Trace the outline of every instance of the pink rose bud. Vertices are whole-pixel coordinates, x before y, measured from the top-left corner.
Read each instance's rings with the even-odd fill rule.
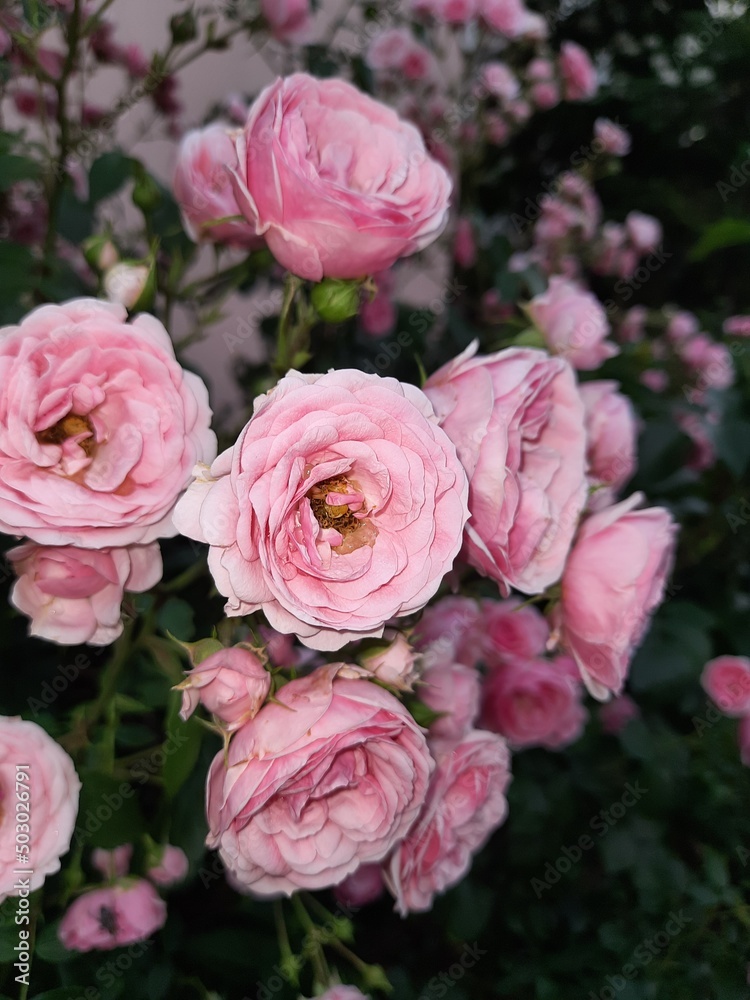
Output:
[[[586,411],[585,415],[588,440],[587,454],[589,479],[594,485],[609,487],[612,494],[617,493],[631,478],[636,468],[638,427],[636,415],[630,400],[618,391],[619,382],[600,380],[583,384],[580,388]]]
[[[435,895],[443,892],[460,881],[470,868],[472,858],[507,816],[506,790],[510,781],[510,755],[504,740],[492,733],[473,730],[459,741],[435,740],[431,746],[437,765],[431,780],[424,809],[404,840],[397,846],[385,871],[386,884],[396,900],[396,909],[403,917],[412,912],[423,912],[430,909]]]
[[[658,393],[662,393],[669,387],[669,376],[667,372],[661,369],[650,368],[643,371],[639,377],[639,381],[653,392]]]
[[[584,521],[566,565],[562,581],[561,617],[563,642],[575,658],[590,694],[600,700],[607,700],[608,693],[621,693],[632,654],[645,633],[652,613],[661,602],[671,566],[677,528],[669,512],[662,508],[635,509],[642,499],[642,494],[635,494],[626,500],[593,514]]]
[[[107,299],[111,302],[123,304],[129,311],[134,308],[146,291],[152,269],[147,265],[136,264],[125,262],[116,264],[105,273],[103,280],[104,289]]]
[[[300,45],[305,44],[311,40],[312,28],[313,21],[310,0],[261,0],[261,12],[268,23],[274,38],[280,41]]]
[[[750,659],[740,656],[724,655],[710,661],[705,665],[701,679],[702,686],[706,692],[726,716],[740,716],[750,713]]]
[[[488,141],[494,145],[503,146],[509,139],[511,132],[511,127],[501,115],[493,111],[485,113],[484,120],[484,126],[487,136]]]
[[[501,601],[486,599],[481,600],[481,621],[476,633],[479,645],[479,656],[487,666],[494,667],[510,659],[532,659],[544,653],[549,637],[549,627],[543,614],[533,605],[523,606],[518,597]]]
[[[376,647],[358,657],[362,665],[383,683],[402,691],[411,691],[419,675],[418,664],[422,657],[411,646],[402,633],[396,633],[391,645]],[[388,631],[385,637],[389,637]]]
[[[542,659],[529,660],[508,659],[503,664],[491,670],[485,681],[482,704],[482,725],[504,736],[512,747],[524,748],[537,746],[558,750],[581,737],[587,714],[581,703],[581,686],[553,661]]]
[[[216,453],[216,437],[210,429],[211,412],[204,382],[177,364],[172,343],[162,324],[152,315],[138,315],[129,324],[124,306],[93,299],[76,299],[61,305],[44,305],[31,312],[19,325],[0,329],[0,365],[7,383],[18,387],[18,394],[6,397],[0,412],[0,530],[10,534],[23,534],[44,545],[92,548],[145,544],[176,533],[171,513],[197,462],[212,460]]]
[[[149,74],[151,63],[144,53],[140,46],[136,44],[127,44],[123,50],[123,54],[124,64],[130,76],[137,79],[145,78]]]
[[[430,738],[453,739],[460,739],[469,732],[478,717],[481,691],[481,676],[475,668],[461,663],[439,662],[425,671],[417,690],[418,698],[432,710],[442,715],[429,726]]]
[[[586,100],[594,96],[598,89],[598,82],[596,70],[588,53],[579,45],[572,41],[563,41],[560,51],[559,67],[563,82],[564,99],[572,101]]]
[[[198,664],[176,688],[182,691],[181,719],[188,720],[200,703],[223,723],[228,732],[233,732],[257,714],[270,691],[271,676],[256,655],[244,648],[237,646],[214,652]]]
[[[28,866],[31,892],[38,889],[48,876],[59,871],[61,858],[69,849],[78,810],[80,784],[72,759],[38,724],[18,718],[0,716],[0,811],[0,903],[9,896],[18,896],[22,887],[15,869]],[[16,834],[24,831],[16,829],[16,803],[22,805],[24,801],[30,804],[31,821],[27,840],[16,839]]]
[[[603,731],[611,735],[616,735],[623,731],[630,721],[640,717],[640,710],[636,703],[626,694],[623,694],[600,706],[598,714]]]
[[[290,894],[300,889],[316,890],[338,884],[363,864],[381,861],[410,830],[423,804],[433,763],[421,729],[395,696],[370,681],[335,678],[342,664],[331,664],[283,686],[275,695],[279,703],[269,703],[234,735],[226,752],[222,750],[213,761],[207,783],[208,846],[217,850],[236,883],[259,896]]]
[[[723,333],[728,336],[750,337],[750,316],[746,315],[729,316],[724,322],[723,327]]]
[[[334,888],[333,893],[338,903],[347,908],[359,908],[375,901],[383,894],[385,886],[383,880],[382,867],[378,864],[364,864],[358,868],[342,882]]]
[[[161,859],[158,864],[149,868],[147,872],[148,878],[157,885],[161,887],[168,887],[183,881],[187,875],[189,866],[187,857],[182,849],[166,843],[163,848]]]
[[[645,328],[648,317],[648,311],[645,307],[639,306],[634,306],[627,311],[624,315],[617,330],[617,338],[624,343],[638,343],[644,339],[645,335]]]
[[[352,986],[344,985],[339,985],[329,989],[323,994],[316,998],[316,1000],[369,1000],[358,989]]]
[[[679,345],[695,335],[699,332],[700,326],[698,318],[692,313],[688,311],[678,311],[671,316],[666,328],[666,336],[674,345]]]
[[[247,250],[257,250],[264,245],[263,238],[256,235],[255,228],[243,218],[235,196],[229,170],[238,166],[233,134],[227,127],[216,123],[204,128],[186,133],[179,146],[173,181],[174,196],[180,207],[184,228],[193,241],[223,244]]]
[[[620,350],[606,338],[610,332],[610,326],[604,309],[592,293],[563,278],[552,276],[546,292],[533,298],[527,307],[527,311],[534,324],[540,329],[551,352],[566,358],[574,367],[583,370],[592,370],[597,368],[606,360],[618,354]]]
[[[553,64],[548,58],[536,57],[527,64],[525,74],[528,80],[534,82],[548,81],[553,79],[555,75],[555,69]]]
[[[110,850],[98,848],[92,852],[91,861],[93,867],[108,881],[113,881],[125,877],[128,873],[133,851],[133,844],[124,844]]]
[[[472,514],[465,536],[464,557],[481,573],[497,581],[506,596],[512,586],[525,593],[539,593],[559,579],[586,498],[584,410],[572,369],[566,362],[529,348],[511,348],[486,357],[474,357],[476,343],[429,378],[424,388],[434,406],[442,427],[455,443],[459,457],[470,477],[469,504]]]
[[[597,118],[594,124],[594,137],[601,145],[602,151],[612,156],[621,157],[627,155],[631,148],[631,139],[627,130],[606,118]]]
[[[458,220],[454,242],[454,258],[459,267],[466,269],[473,267],[476,261],[477,253],[471,220],[467,217],[463,217]]]
[[[415,253],[433,242],[446,226],[452,182],[446,170],[427,153],[420,132],[390,109],[339,78],[319,80],[299,72],[267,87],[254,102],[244,129],[236,139],[238,166],[231,168],[238,205],[257,233],[264,235],[269,248],[281,265],[303,278],[319,282],[325,277],[345,279],[361,278],[392,266],[398,258]]]
[[[626,216],[625,223],[626,231],[634,247],[640,252],[645,254],[654,251],[662,241],[663,235],[661,223],[655,217],[636,211],[632,211]]]
[[[542,110],[548,110],[556,106],[560,101],[560,91],[556,82],[537,82],[531,88],[531,98],[535,106]]]
[[[166,905],[149,882],[142,879],[129,879],[115,886],[90,890],[78,897],[70,906],[64,915],[58,928],[58,937],[66,949],[81,952],[96,950],[109,950],[145,940],[165,924],[167,912]]]
[[[479,79],[482,89],[503,102],[509,102],[519,98],[521,90],[519,81],[511,68],[505,63],[497,60],[486,63],[482,68]]]
[[[30,618],[29,634],[63,645],[88,644],[102,646],[112,643],[122,632],[121,607],[124,591],[138,593],[150,590],[162,577],[162,561],[158,543],[120,548],[86,549],[69,546],[44,546],[28,542],[8,551],[7,555],[18,577],[10,596],[12,605]]]
[[[307,647],[323,650],[337,650],[351,640],[382,636],[387,621],[419,611],[437,590],[461,547],[464,523],[468,517],[466,475],[447,434],[438,426],[432,406],[421,389],[390,379],[346,368],[320,375],[291,372],[255,403],[255,412],[236,444],[200,475],[179,504],[174,523],[185,535],[211,543],[209,559],[219,591],[229,598],[225,611],[232,617],[262,608],[270,625],[283,633],[294,632]]]

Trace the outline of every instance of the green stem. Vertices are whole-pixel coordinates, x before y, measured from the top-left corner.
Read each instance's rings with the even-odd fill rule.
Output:
[[[207,566],[204,560],[200,559],[186,569],[175,578],[167,582],[158,585],[159,591],[163,593],[170,593],[181,590],[185,587],[191,584],[205,574],[207,570]]]
[[[114,646],[113,656],[102,672],[99,695],[89,708],[86,714],[86,727],[91,728],[105,711],[116,691],[120,673],[128,660],[132,651],[132,634],[134,627],[134,622],[125,623],[124,632],[117,640]]]
[[[286,277],[284,293],[278,326],[276,356],[272,366],[275,372],[281,376],[285,375],[290,368],[294,367],[295,361],[300,352],[305,350],[308,344],[309,322],[297,314],[296,323],[292,320],[292,309],[297,293],[302,286],[302,280],[289,272]]]
[[[306,931],[305,942],[310,948],[310,958],[319,984],[324,987],[330,983],[331,976],[319,937],[319,929],[310,916],[298,895],[292,895],[291,900],[298,918]]]
[[[54,176],[48,200],[48,212],[47,229],[43,250],[43,271],[48,274],[51,270],[50,263],[55,244],[57,215],[63,191],[66,174],[66,163],[70,148],[70,125],[67,104],[67,86],[69,78],[75,67],[80,36],[80,10],[81,0],[74,0],[74,6],[68,24],[66,40],[67,50],[59,80],[56,82],[57,108],[56,119],[59,131],[57,155],[54,166]]]

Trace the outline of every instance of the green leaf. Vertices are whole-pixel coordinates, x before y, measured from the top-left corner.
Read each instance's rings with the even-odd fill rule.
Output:
[[[704,230],[700,238],[689,253],[688,259],[693,262],[701,261],[716,251],[729,247],[750,243],[750,221],[743,219],[724,218],[717,221]]]
[[[144,825],[137,802],[136,787],[133,781],[120,780],[97,771],[83,769],[80,774],[83,783],[76,829],[73,840],[74,845],[84,844],[95,847],[113,848],[127,842],[137,840],[143,831]],[[134,779],[146,780],[136,761],[130,769]]]
[[[7,191],[11,186],[19,181],[39,178],[41,171],[40,165],[36,161],[20,155],[10,154],[0,156],[0,191]]]
[[[191,640],[195,632],[194,625],[194,612],[190,604],[178,597],[170,597],[159,610],[157,616],[157,623],[161,631],[169,633],[176,638],[185,641]]]
[[[116,193],[133,175],[133,168],[139,162],[117,150],[103,153],[92,165],[89,177],[89,205],[94,206],[100,201]]]
[[[54,964],[69,961],[75,957],[74,953],[64,947],[58,936],[59,920],[47,925],[37,936],[35,944],[35,955],[44,961]]]
[[[185,723],[179,717],[181,698],[176,693],[172,699],[166,727],[168,736],[165,742],[165,759],[162,771],[162,778],[168,797],[173,798],[193,771],[200,753],[201,745],[205,729],[198,719],[193,716]]]

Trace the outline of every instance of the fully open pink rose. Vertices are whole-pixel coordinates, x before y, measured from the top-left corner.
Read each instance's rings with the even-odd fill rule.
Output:
[[[11,603],[31,619],[29,634],[65,645],[87,643],[100,646],[110,644],[122,633],[121,606],[124,591],[139,593],[149,590],[161,579],[163,567],[158,543],[119,548],[85,549],[68,546],[45,546],[27,543],[9,550],[7,556],[19,577],[10,594]]]
[[[503,821],[507,813],[506,791],[510,780],[510,757],[504,740],[492,733],[472,731],[459,741],[434,740],[431,746],[437,765],[431,780],[426,802],[416,823],[394,853],[385,871],[386,883],[396,899],[396,908],[402,915],[429,910],[435,896],[460,881],[470,867],[472,855],[482,847],[491,834]]]
[[[586,383],[579,388],[585,405],[586,427],[588,438],[587,455],[589,467],[588,474],[593,484],[610,488],[606,491],[611,497],[624,486],[634,473],[636,465],[637,418],[630,400],[618,391],[619,384],[613,381],[599,380]]]
[[[557,749],[570,744],[580,737],[587,716],[581,702],[581,685],[554,661],[539,659],[530,660],[510,659],[491,670],[485,681],[482,706],[482,725],[506,737],[511,746],[521,748],[539,746],[549,749]]]
[[[142,879],[128,879],[114,886],[89,890],[74,900],[62,918],[58,930],[59,939],[67,950],[86,952],[93,950],[109,950],[145,940],[164,925],[167,913],[166,905],[149,882]]]
[[[481,690],[481,676],[475,668],[458,662],[454,663],[446,662],[436,664],[425,671],[417,691],[419,699],[432,710],[441,714],[429,727],[430,736],[434,738],[447,739],[460,739],[469,732],[476,720],[479,713]]]
[[[357,278],[386,269],[399,258],[420,251],[438,236],[446,224],[451,184],[447,171],[428,154],[418,128],[400,119],[395,112],[340,79],[317,80],[305,74],[294,74],[267,87],[253,104],[244,130],[237,138],[238,167],[233,174],[238,205],[282,265],[303,278],[319,281],[324,277]]]
[[[269,703],[231,739],[227,754],[220,752],[211,767],[207,783],[208,847],[217,848],[235,882],[260,895],[291,894],[299,889],[317,889],[337,884],[362,864],[381,860],[408,831],[422,806],[433,764],[421,729],[395,697],[370,681],[335,679],[341,665],[333,663],[286,685],[275,695],[280,704]]]
[[[618,354],[620,349],[606,339],[611,330],[605,311],[594,295],[573,282],[558,276],[553,276],[545,293],[535,296],[527,306],[527,311],[532,320],[542,333],[551,352],[565,358],[577,369],[592,370],[599,367],[605,360]]]
[[[595,698],[606,700],[610,692],[620,694],[628,669],[631,655],[647,628],[651,614],[662,600],[667,576],[670,570],[677,529],[668,511],[662,508],[635,509],[642,500],[642,494],[635,494],[626,500],[593,514],[584,521],[566,566],[562,582],[561,617],[563,641],[576,660],[587,688]]]
[[[169,336],[157,319],[144,313],[128,324],[125,307],[93,299],[77,299],[61,305],[44,305],[34,310],[18,325],[0,329],[0,381],[5,388],[0,399],[0,531],[27,536],[44,545],[72,545],[95,548],[143,543],[174,534],[171,512],[197,461],[211,461],[216,451],[216,437],[210,429],[211,412],[204,382],[178,365]]]
[[[174,195],[180,207],[184,226],[189,236],[196,242],[219,243],[246,249],[257,249],[263,245],[263,239],[256,235],[254,226],[241,217],[230,221],[230,217],[242,216],[235,196],[229,170],[238,164],[234,138],[230,129],[221,124],[215,123],[205,128],[188,132],[180,143],[173,180]],[[220,219],[228,220],[217,224]]]
[[[230,733],[255,716],[268,695],[271,687],[271,677],[257,656],[249,650],[239,646],[220,650],[210,655],[189,672],[185,681],[177,686],[182,692],[182,704],[180,715],[184,720],[190,717],[200,703],[220,720]]]
[[[598,82],[596,70],[587,51],[575,42],[567,40],[562,43],[560,53],[560,71],[563,78],[565,98],[572,101],[585,100],[593,96],[598,88]]]
[[[227,615],[242,615],[261,609],[277,631],[297,634],[304,643],[316,649],[338,649],[350,640],[381,635],[387,620],[419,610],[436,591],[458,552],[467,512],[467,480],[451,442],[439,426],[425,393],[410,385],[353,370],[341,370],[319,375],[290,372],[272,391],[256,400],[253,416],[234,447],[223,453],[194,483],[176,510],[175,523],[184,534],[210,544],[209,562],[218,590],[228,598]]]
[[[480,572],[496,580],[505,594],[513,586],[525,593],[539,593],[559,579],[586,498],[584,410],[572,369],[562,360],[533,349],[508,349],[486,357],[474,357],[476,343],[429,378],[424,387],[469,476],[471,517],[466,532],[465,557]]]
[[[724,655],[709,661],[705,666],[701,679],[704,690],[727,716],[741,716],[750,713],[750,659],[742,656]]]
[[[310,0],[261,0],[261,10],[271,29],[272,34],[278,40],[298,44],[304,44],[310,40],[312,27],[312,13]]]
[[[71,759],[59,745],[37,724],[17,718],[0,717],[0,901],[19,894],[19,877],[13,869],[26,867],[19,859],[28,858],[31,891],[38,889],[49,875],[60,870],[60,859],[68,851],[78,810],[80,783]],[[17,828],[17,824],[28,824],[29,830]],[[28,807],[29,819],[25,819],[24,805]]]

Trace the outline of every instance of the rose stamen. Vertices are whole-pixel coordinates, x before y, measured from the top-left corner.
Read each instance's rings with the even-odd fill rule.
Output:
[[[342,537],[342,543],[332,549],[340,554],[345,554],[365,545],[373,545],[377,532],[367,517],[365,498],[357,484],[340,475],[317,483],[307,494],[313,513],[322,529],[334,528]]]
[[[92,455],[97,445],[93,424],[88,416],[69,413],[52,426],[36,433],[36,439],[41,444],[60,444],[69,438],[84,434],[88,435],[77,442],[88,458]]]

